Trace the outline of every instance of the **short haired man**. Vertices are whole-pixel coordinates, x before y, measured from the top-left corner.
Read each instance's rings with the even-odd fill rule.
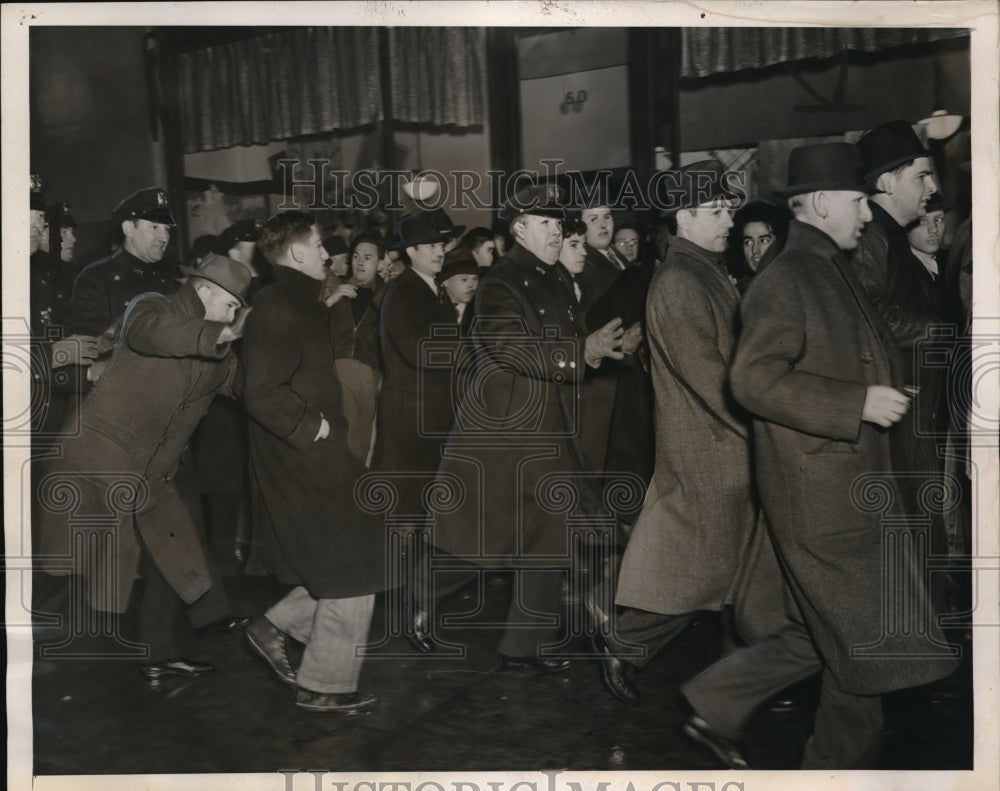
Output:
[[[477,265],[484,268],[492,266],[497,257],[497,249],[493,231],[484,227],[475,227],[468,231],[462,239],[460,243],[471,252]]]
[[[200,269],[181,268],[189,280],[172,295],[145,294],[130,302],[110,365],[80,407],[80,432],[66,439],[50,480],[71,474],[84,500],[81,513],[104,513],[109,483],[116,475],[130,477],[138,489],[130,500],[133,509],[120,513],[114,543],[105,553],[87,544],[78,569],[86,584],[88,601],[98,610],[124,613],[137,572],[141,569],[145,584],[139,608],[139,640],[149,646],[149,661],[139,669],[144,677],[154,680],[164,676],[196,677],[215,671],[211,665],[182,658],[172,631],[182,601],[190,605],[190,620],[197,629],[227,623],[227,631],[246,624],[246,619],[229,618],[229,602],[214,582],[202,537],[175,480],[182,452],[210,402],[218,393],[231,395],[236,366],[230,343],[240,336],[246,314],[243,298],[251,278],[241,264],[220,256],[210,256]],[[65,523],[52,514],[47,532],[52,542],[68,542]]]
[[[655,403],[656,446],[653,476],[623,556],[615,602],[624,608],[611,623],[615,630],[597,635],[604,685],[618,699],[630,704],[639,698],[630,671],[645,664],[664,646],[682,632],[697,610],[720,611],[729,600],[731,589],[755,523],[755,507],[752,494],[748,421],[728,390],[728,366],[734,352],[737,330],[739,295],[725,268],[724,255],[732,222],[731,196],[721,162],[710,160],[693,163],[680,171],[675,204],[677,232],[669,241],[666,259],[653,274],[646,305],[646,325],[650,340],[650,362]],[[646,648],[640,655],[626,647],[629,643]]]
[[[871,215],[866,202],[871,191],[862,178],[857,150],[845,142],[795,148],[789,157],[788,186],[778,194],[788,199],[794,217],[783,253],[754,280],[741,306],[743,325],[730,375],[734,396],[754,417],[755,475],[774,548],[802,620],[797,615],[769,638],[727,657],[687,684],[682,691],[696,711],[683,730],[731,766],[746,766],[735,745],[755,708],[781,689],[823,669],[820,703],[802,763],[804,769],[853,769],[873,766],[882,734],[881,694],[941,678],[954,668],[953,660],[933,656],[932,640],[941,640],[917,570],[903,558],[885,554],[881,516],[858,508],[857,482],[867,473],[892,470],[885,428],[902,419],[910,400],[898,387],[889,332],[852,271],[845,254],[856,246]],[[891,568],[910,601],[893,616],[902,619],[892,630],[883,622],[886,568]],[[895,490],[892,477],[878,482],[880,492]],[[866,655],[863,646],[880,646]],[[773,565],[767,578],[777,578]]]
[[[576,437],[578,386],[587,372],[600,366],[605,358],[621,358],[622,323],[617,319],[587,335],[565,270],[557,266],[561,251],[564,191],[553,183],[526,186],[501,208],[500,217],[509,222],[514,244],[505,260],[482,275],[475,301],[476,321],[472,336],[476,346],[475,373],[466,380],[477,389],[466,393],[440,465],[444,480],[459,480],[466,496],[457,509],[435,515],[434,545],[448,553],[488,567],[495,564],[518,568],[519,596],[512,596],[499,652],[507,665],[549,673],[567,670],[569,661],[542,651],[543,646],[554,647],[559,630],[558,620],[523,627],[524,612],[554,614],[561,612],[560,588],[570,561],[565,515],[550,512],[541,504],[543,486],[555,476],[584,473],[586,469]],[[592,483],[581,474],[581,500]],[[544,557],[548,568],[529,567]]]
[[[375,696],[357,691],[362,661],[356,649],[366,642],[376,593],[384,587],[384,532],[378,520],[361,512],[355,504],[354,487],[365,468],[347,446],[347,431],[326,306],[319,300],[329,258],[312,215],[296,210],[271,216],[262,229],[257,245],[273,267],[274,282],[259,292],[243,338],[243,398],[250,417],[250,447],[258,556],[266,568],[294,589],[246,628],[249,642],[285,684],[296,687],[296,706],[319,711],[356,711],[374,706]],[[291,666],[285,647],[289,635],[307,645],[298,671]]]

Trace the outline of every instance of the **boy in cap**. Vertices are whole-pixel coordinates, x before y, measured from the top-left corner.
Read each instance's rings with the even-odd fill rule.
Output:
[[[456,312],[457,321],[464,333],[470,328],[473,312],[469,307],[475,296],[479,281],[479,276],[484,270],[477,262],[473,252],[462,245],[446,253],[441,272],[435,277]]]
[[[78,507],[81,513],[105,513],[111,489],[123,483],[132,493],[114,500],[118,522],[113,545],[97,549],[84,541],[84,557],[77,557],[88,600],[97,611],[124,612],[138,570],[145,582],[139,608],[139,641],[149,647],[148,662],[139,668],[143,676],[152,680],[165,676],[197,677],[214,671],[212,665],[183,658],[172,632],[182,601],[190,605],[190,620],[197,630],[227,620],[234,628],[247,622],[229,618],[229,603],[221,589],[214,584],[202,538],[175,478],[183,451],[210,402],[220,393],[230,395],[237,363],[230,344],[241,335],[247,312],[243,298],[251,278],[242,264],[220,256],[209,256],[198,270],[181,267],[188,279],[173,295],[144,294],[129,304],[115,349],[105,373],[80,407],[80,432],[64,441],[63,452],[42,484],[42,503],[46,502],[45,487],[71,476],[84,502]],[[65,513],[49,512],[45,533],[52,546],[43,556],[67,556],[70,537]]]

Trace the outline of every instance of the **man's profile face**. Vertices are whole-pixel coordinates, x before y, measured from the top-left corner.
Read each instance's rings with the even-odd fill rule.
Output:
[[[610,207],[597,207],[590,209],[584,209],[581,213],[581,218],[587,227],[586,243],[595,249],[604,250],[611,244],[614,225]]]
[[[679,236],[710,252],[720,253],[725,251],[728,245],[728,233],[733,226],[732,211],[727,204],[717,201],[711,204],[690,209],[683,209],[678,212],[677,219]]]
[[[919,222],[907,231],[907,236],[911,247],[928,254],[933,255],[940,250],[943,240],[945,222],[943,210],[929,212],[920,218]]]
[[[562,225],[561,220],[555,218],[537,215],[525,214],[515,220],[517,232],[515,236],[519,244],[546,264],[554,265],[558,260],[561,252],[562,232]]]
[[[39,249],[43,237],[46,224],[45,219],[45,212],[32,209],[30,212],[30,250],[32,254]]]
[[[297,264],[296,268],[304,274],[316,280],[324,280],[326,276],[326,266],[329,256],[322,243],[322,239],[316,224],[311,227],[307,237],[291,244],[290,249],[291,256]]]
[[[343,277],[347,275],[349,270],[348,261],[347,263],[348,253],[339,253],[330,257],[329,262],[329,269],[338,277]]]
[[[235,319],[236,311],[241,307],[241,302],[236,296],[214,283],[202,280],[195,288],[205,308],[205,320],[229,324]]]
[[[410,258],[413,269],[422,274],[432,277],[441,271],[444,261],[445,243],[440,241],[438,242],[418,244],[407,248],[407,253]]]
[[[72,260],[76,239],[73,227],[63,227],[60,231],[60,259],[64,262],[71,262]]]
[[[920,157],[905,167],[898,173],[888,173],[891,192],[889,198],[895,210],[893,215],[900,224],[905,225],[923,216],[926,210],[926,205],[932,195],[937,192],[937,186],[933,177],[932,163],[929,157]]]
[[[127,220],[122,223],[122,228],[125,235],[124,246],[125,250],[140,260],[147,263],[157,263],[162,259],[170,239],[170,227],[164,224],[143,219],[137,220]]]
[[[450,300],[454,304],[471,302],[475,295],[479,280],[479,276],[471,274],[456,274],[444,281],[443,285]]]
[[[634,263],[638,258],[639,237],[637,230],[630,228],[623,228],[614,233],[614,246],[619,253],[630,263]]]
[[[744,224],[741,235],[743,254],[747,265],[751,271],[756,272],[762,256],[775,240],[775,235],[771,226],[763,222],[755,221]]]
[[[492,240],[486,240],[471,251],[473,257],[478,267],[487,267],[492,266],[494,258],[494,252],[496,248],[496,243]]]
[[[251,266],[256,248],[256,241],[241,240],[236,242],[232,248],[228,252],[228,257],[241,263],[247,266]]]
[[[825,231],[842,250],[848,251],[857,247],[864,226],[873,217],[868,204],[868,197],[865,193],[853,191],[831,191],[822,193],[826,201],[826,216],[822,221],[821,229]]]

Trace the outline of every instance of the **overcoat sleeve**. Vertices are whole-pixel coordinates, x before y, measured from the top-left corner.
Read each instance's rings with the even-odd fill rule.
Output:
[[[229,343],[218,345],[218,339],[226,324],[182,314],[172,307],[166,298],[158,294],[144,294],[135,298],[126,311],[124,336],[128,345],[136,353],[157,357],[188,357],[223,358],[229,350]]]
[[[678,268],[666,273],[660,287],[655,294],[651,293],[647,303],[647,326],[649,333],[650,353],[664,356],[668,366],[710,413],[744,439],[748,438],[748,428],[743,418],[738,415],[729,392],[728,379],[728,362],[719,351],[715,312],[703,285],[686,270]],[[668,326],[669,331],[657,331]]]
[[[108,290],[95,273],[88,268],[83,270],[76,279],[66,321],[66,334],[99,335],[106,330],[111,321]]]
[[[245,406],[251,418],[303,453],[314,441],[319,431],[323,416],[317,408],[308,404],[295,390],[291,382],[301,362],[303,344],[295,331],[295,315],[280,304],[271,309],[256,308],[247,319],[242,343],[242,393]]]
[[[812,435],[854,442],[859,436],[867,384],[838,379],[835,374],[836,360],[829,360],[829,375],[803,370],[799,365],[807,348],[806,325],[802,296],[798,284],[783,276],[770,277],[762,275],[746,295],[741,308],[743,326],[730,373],[732,392],[742,405],[760,418]]]
[[[586,375],[582,339],[564,337],[551,339],[531,334],[530,325],[536,320],[525,313],[530,309],[514,287],[502,279],[490,278],[480,284],[475,301],[476,331],[481,337],[483,347],[490,356],[492,363],[501,369],[528,378],[559,383],[569,383],[581,380]]]

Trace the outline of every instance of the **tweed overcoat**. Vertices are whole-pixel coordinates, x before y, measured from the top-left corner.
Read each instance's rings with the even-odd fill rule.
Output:
[[[862,289],[847,260],[828,236],[814,227],[793,220],[786,248],[768,269],[754,279],[742,305],[743,328],[731,374],[735,397],[754,414],[755,466],[759,490],[779,558],[813,641],[843,690],[856,694],[877,694],[938,679],[955,668],[951,660],[927,658],[931,638],[942,641],[919,574],[904,557],[884,555],[882,515],[875,507],[883,497],[887,507],[899,508],[899,493],[892,475],[889,440],[886,431],[861,419],[868,386],[898,386],[899,367],[888,328]],[[906,607],[894,608],[895,626],[883,622],[888,565],[896,575],[891,592],[907,597]],[[851,658],[852,646],[877,646],[881,655]],[[888,473],[862,491],[866,474]]]
[[[362,461],[349,451],[338,376],[336,371],[328,310],[319,300],[321,282],[290,268],[275,265],[273,284],[261,290],[255,298],[242,341],[242,394],[250,420],[251,489],[255,511],[255,539],[258,561],[285,583],[304,586],[316,599],[350,598],[374,593],[384,588],[385,568],[384,533],[381,518],[358,508],[354,492],[357,480],[365,471]],[[330,423],[329,437],[316,440],[323,417]]]
[[[392,475],[399,494],[395,514],[423,514],[421,495],[426,484],[433,479],[441,460],[441,449],[451,428],[454,415],[451,369],[446,365],[429,365],[425,353],[436,327],[456,327],[454,308],[430,289],[427,283],[410,267],[389,285],[380,308],[380,341],[383,366],[382,390],[379,397],[375,446],[371,469]]]
[[[568,564],[570,544],[565,512],[558,507],[559,492],[547,484],[555,473],[576,490],[580,509],[594,507],[594,484],[578,474],[585,469],[578,443],[580,384],[587,368],[583,358],[585,331],[575,311],[575,300],[570,283],[559,267],[547,265],[517,244],[506,258],[483,275],[476,295],[473,334],[475,372],[466,379],[472,386],[463,396],[453,431],[444,450],[440,473],[443,486],[461,492],[457,507],[441,508],[436,515],[431,541],[446,552],[486,565],[511,558],[546,555],[556,564]]]
[[[647,300],[646,323],[654,396],[656,446],[653,476],[623,558],[616,603],[658,613],[686,613],[702,609],[719,610],[728,599],[755,521],[747,417],[731,396],[727,374],[736,342],[739,294],[719,257],[684,239],[671,236],[667,256],[653,275]]]
[[[69,533],[66,514],[50,506],[58,505],[57,492],[47,492],[47,487],[69,476],[78,483],[79,500],[74,516],[116,517],[115,546],[80,562],[91,603],[97,609],[124,612],[138,568],[139,551],[136,530],[165,579],[184,601],[191,603],[211,586],[203,542],[197,528],[196,516],[182,498],[174,479],[182,452],[216,393],[230,393],[236,362],[228,344],[216,344],[224,325],[205,320],[204,305],[189,282],[172,295],[141,294],[130,303],[108,368],[80,406],[80,431],[63,443],[63,455],[52,464],[52,476],[42,481],[41,499],[46,511],[42,553],[49,557],[67,554]],[[133,502],[126,489],[115,487],[119,478],[139,487]],[[117,575],[115,586],[106,588],[99,577],[112,571]]]

